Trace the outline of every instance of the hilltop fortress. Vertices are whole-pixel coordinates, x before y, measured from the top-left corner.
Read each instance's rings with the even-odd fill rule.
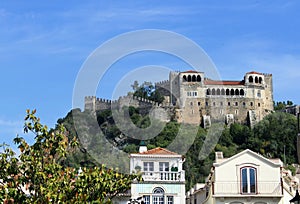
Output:
[[[222,121],[228,124],[235,122],[245,124],[252,126],[273,111],[273,94],[272,75],[255,72],[250,72],[246,73],[243,79],[239,81],[217,81],[206,78],[203,72],[193,71],[186,71],[184,72],[170,72],[168,80],[156,83],[155,87],[165,98],[164,102],[160,104],[141,98],[134,97],[130,95],[122,97],[115,101],[100,99],[93,96],[85,98],[85,110],[95,111],[109,109],[112,107],[117,107],[130,106],[139,107],[141,111],[153,108],[163,108],[168,115],[157,112],[155,117],[161,120],[167,121],[172,118],[181,123],[200,124],[205,127],[210,126],[211,122]]]

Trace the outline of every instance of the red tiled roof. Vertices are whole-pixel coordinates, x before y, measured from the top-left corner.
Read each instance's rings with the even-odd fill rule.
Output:
[[[137,154],[150,155],[150,154],[153,155],[179,155],[176,153],[163,148],[159,147],[156,148],[140,153]]]
[[[189,70],[181,72],[182,73],[200,73],[198,71],[192,70]]]
[[[248,74],[257,74],[261,75],[263,74],[258,72],[252,71],[247,73]]]
[[[244,85],[244,81],[223,81],[207,80],[207,78],[204,82],[205,85]]]

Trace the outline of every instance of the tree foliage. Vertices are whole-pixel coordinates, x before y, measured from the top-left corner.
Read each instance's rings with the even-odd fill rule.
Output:
[[[67,156],[79,144],[75,137],[71,137],[63,126],[60,123],[55,130],[48,130],[47,126],[40,123],[40,119],[35,116],[35,111],[28,111],[25,120],[24,133],[32,132],[35,136],[35,141],[33,145],[28,144],[24,138],[18,136],[13,140],[17,144],[21,154],[17,156],[15,152],[10,148],[4,146],[4,151],[0,153],[0,164],[1,168],[0,175],[0,202],[29,203],[111,203],[111,199],[119,193],[126,191],[130,186],[131,182],[135,179],[139,180],[140,176],[136,175],[128,175],[122,174],[115,170],[109,169],[102,165],[98,167],[88,168],[83,168],[81,173],[75,167],[67,167],[63,165],[64,161]]]
[[[139,97],[151,100],[156,102],[161,103],[163,102],[164,98],[156,89],[156,87],[150,82],[146,82],[146,81],[142,84],[140,86],[136,80],[132,86],[134,92],[133,95]]]
[[[185,155],[186,161],[184,165],[186,180],[186,189],[191,188],[197,182],[204,182],[214,161],[215,151],[222,151],[225,158],[229,157],[246,149],[249,149],[262,155],[268,158],[279,158],[287,164],[297,163],[297,149],[296,145],[297,127],[297,121],[296,117],[290,114],[281,112],[275,112],[270,114],[252,128],[245,125],[235,123],[229,126],[225,126],[221,136],[217,144],[209,156],[203,160],[199,160],[199,153],[203,146],[207,135],[207,130],[200,127],[194,141]],[[102,131],[107,133],[105,138],[114,143],[119,149],[129,153],[137,152],[140,141],[126,136],[123,138],[124,143],[115,143],[115,139],[121,136],[120,132],[115,124],[111,115],[108,111],[99,111],[96,116]],[[182,125],[175,121],[171,121],[166,124],[164,128],[157,136],[145,141],[149,150],[156,147],[169,148],[171,143],[176,139],[178,140],[178,132],[183,130]],[[138,108],[129,107],[129,114],[133,123],[139,128],[147,127],[149,120],[148,116],[140,114]],[[191,140],[191,136],[188,130],[181,133],[186,136],[180,140],[182,146]],[[67,128],[72,127],[68,124],[70,119],[67,117],[62,120]],[[79,113],[80,118],[85,118],[88,113],[83,112]],[[82,129],[86,129],[87,122],[81,121]],[[82,160],[84,154],[80,153]],[[86,161],[90,157],[86,157]],[[90,137],[93,131],[90,132]]]

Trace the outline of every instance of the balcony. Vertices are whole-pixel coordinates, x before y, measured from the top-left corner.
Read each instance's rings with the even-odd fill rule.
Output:
[[[143,172],[143,173],[142,177],[144,181],[159,181],[176,182],[184,182],[185,180],[185,171],[175,172],[158,172],[151,171],[147,172]]]
[[[253,192],[254,193],[243,193],[242,191],[240,182],[217,182],[213,183],[213,196],[216,197],[226,197],[230,196],[241,197],[252,197],[250,196],[257,197],[282,197],[282,186],[280,182],[257,182],[257,185],[253,187],[255,188]]]

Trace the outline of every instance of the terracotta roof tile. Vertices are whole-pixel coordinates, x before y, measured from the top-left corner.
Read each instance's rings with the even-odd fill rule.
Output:
[[[263,74],[258,72],[252,71],[247,73],[248,74],[257,74],[261,75]]]
[[[182,73],[201,73],[198,71],[192,70],[189,70],[181,72]]]
[[[150,155],[179,155],[176,153],[163,148],[159,147],[156,148],[152,149],[145,152],[139,153],[137,154]]]

